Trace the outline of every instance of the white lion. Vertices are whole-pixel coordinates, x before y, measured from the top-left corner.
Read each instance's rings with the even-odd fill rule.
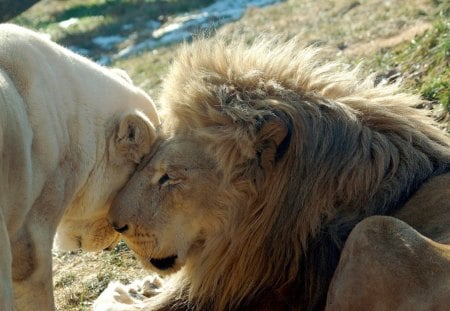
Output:
[[[35,32],[11,24],[2,24],[0,28],[0,243],[0,310],[54,310],[52,285],[51,252],[53,238],[58,228],[56,244],[66,249],[99,250],[110,246],[117,241],[118,236],[108,223],[106,217],[111,201],[117,192],[126,182],[142,158],[149,152],[156,135],[155,128],[160,122],[153,102],[143,91],[133,85],[127,77],[100,66],[54,43]]]

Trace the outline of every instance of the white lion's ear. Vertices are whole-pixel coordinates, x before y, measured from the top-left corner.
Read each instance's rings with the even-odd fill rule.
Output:
[[[278,159],[280,159],[284,154],[289,145],[290,139],[290,133],[289,126],[279,116],[269,116],[263,121],[260,129],[256,134],[255,149],[259,164],[264,170],[271,170]]]
[[[139,111],[135,111],[124,114],[121,118],[115,141],[118,154],[135,163],[139,163],[143,156],[149,153],[152,145],[156,138],[156,130],[155,128],[146,115]]]

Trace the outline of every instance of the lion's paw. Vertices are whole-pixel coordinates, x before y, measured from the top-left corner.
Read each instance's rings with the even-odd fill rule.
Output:
[[[108,286],[96,300],[94,301],[93,308],[94,311],[116,311],[135,310],[139,310],[138,308],[134,308],[133,305],[136,305],[140,303],[140,301],[134,298],[129,292],[126,286],[117,281],[112,281]]]
[[[150,275],[145,278],[141,281],[136,281],[132,283],[134,284],[138,282],[139,282],[143,283],[139,286],[139,290],[137,292],[137,293],[147,298],[149,298],[156,295],[160,293],[160,290],[162,286],[162,280],[159,276]]]
[[[117,281],[112,281],[108,286],[96,300],[93,305],[93,311],[127,311],[142,310],[143,306],[144,306],[143,301],[147,298],[153,297],[159,293],[162,286],[162,280],[157,276],[150,275],[142,280],[138,280],[128,285],[124,285]]]

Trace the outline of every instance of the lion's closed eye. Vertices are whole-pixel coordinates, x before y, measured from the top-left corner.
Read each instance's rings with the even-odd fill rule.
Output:
[[[170,180],[170,178],[168,174],[167,173],[163,175],[162,175],[160,179],[159,178],[158,183],[161,187],[163,185]]]
[[[159,178],[158,183],[160,189],[165,187],[169,187],[170,190],[174,188],[172,187],[175,186],[179,184],[182,180],[183,179],[178,177],[180,176],[177,176],[171,173],[165,173]]]

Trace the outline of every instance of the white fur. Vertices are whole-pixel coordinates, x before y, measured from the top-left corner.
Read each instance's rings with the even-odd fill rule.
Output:
[[[157,276],[151,275],[141,280],[137,280],[130,284],[126,285],[121,284],[119,281],[112,281],[102,293],[95,301],[93,306],[93,310],[98,311],[123,311],[142,310],[145,306],[145,300],[160,293],[162,285],[162,280]]]
[[[131,84],[130,79],[109,69],[100,66],[44,38],[35,32],[14,25],[2,24],[0,28],[0,243],[0,310],[29,310],[54,310],[51,275],[51,249],[53,238],[59,222],[57,243],[67,249],[81,248],[95,250],[107,247],[117,240],[117,235],[109,225],[106,216],[113,197],[129,178],[140,158],[148,152],[155,136],[154,128],[159,122],[154,104],[144,92]]]

